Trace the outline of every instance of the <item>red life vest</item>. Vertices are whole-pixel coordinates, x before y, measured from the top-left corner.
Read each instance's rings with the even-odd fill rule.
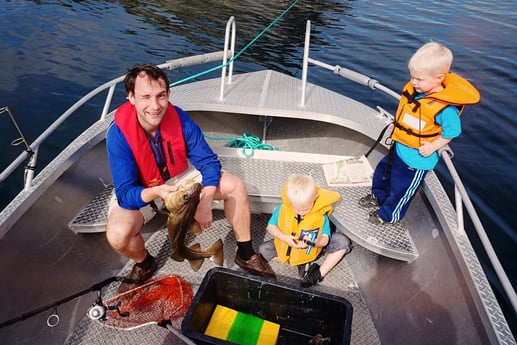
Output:
[[[141,183],[146,187],[151,187],[163,184],[165,182],[157,163],[147,135],[140,125],[138,121],[135,107],[130,102],[126,102],[118,108],[115,114],[114,119],[115,124],[120,128],[129,145],[137,163]],[[170,178],[185,171],[188,166],[186,155],[185,141],[184,141],[181,123],[176,109],[169,102],[168,107],[160,126],[161,144]]]
[[[432,140],[441,134],[442,127],[436,123],[435,118],[444,108],[450,105],[457,106],[461,115],[465,105],[478,103],[480,98],[479,93],[468,81],[453,73],[448,73],[444,81],[444,89],[439,92],[429,94],[417,100],[414,99],[415,91],[411,83],[407,83],[404,88],[395,118],[392,139],[414,148],[419,148],[421,145],[421,140]]]

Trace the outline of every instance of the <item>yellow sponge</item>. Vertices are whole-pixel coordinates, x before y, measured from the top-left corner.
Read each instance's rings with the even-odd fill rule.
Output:
[[[240,312],[224,306],[217,305],[212,315],[208,325],[204,333],[209,336],[243,345],[272,345],[276,344],[280,327],[278,324],[265,320],[250,314]]]

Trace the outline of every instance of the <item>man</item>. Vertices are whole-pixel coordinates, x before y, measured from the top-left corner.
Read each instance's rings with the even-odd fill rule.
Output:
[[[187,159],[201,174],[203,187],[195,218],[204,230],[212,224],[212,200],[224,200],[224,213],[233,228],[238,247],[235,261],[237,265],[253,274],[274,278],[274,272],[252,248],[250,229],[250,208],[246,188],[241,178],[221,170],[221,165],[216,155],[207,144],[199,127],[183,110],[169,103],[170,90],[168,77],[159,67],[147,64],[130,67],[124,80],[128,101],[118,108],[114,120],[107,133],[107,148],[118,204],[111,208],[107,226],[107,238],[109,243],[118,253],[134,260],[135,264],[128,278],[141,283],[150,278],[157,268],[156,260],[146,250],[140,231],[144,223],[144,216],[139,209],[158,199],[164,200],[170,192],[176,191],[178,187],[165,184],[168,179],[180,175],[188,169]],[[118,292],[122,293],[138,285],[136,284],[121,284]]]

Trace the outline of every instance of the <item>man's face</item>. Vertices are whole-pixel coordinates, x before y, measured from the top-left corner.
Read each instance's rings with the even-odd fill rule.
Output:
[[[134,93],[130,92],[128,96],[129,101],[135,106],[139,123],[148,132],[153,133],[158,129],[166,111],[168,106],[168,100],[170,91],[166,90],[165,81],[161,79],[157,80],[152,80],[144,73],[140,73],[137,77],[135,81]]]

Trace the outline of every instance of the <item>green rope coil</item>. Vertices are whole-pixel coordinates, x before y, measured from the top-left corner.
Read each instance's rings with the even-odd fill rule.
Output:
[[[273,150],[277,151],[279,149],[270,145],[262,143],[259,137],[253,134],[244,133],[239,137],[215,137],[204,135],[206,139],[213,140],[230,140],[225,146],[235,148],[242,148],[242,152],[245,157],[252,157],[255,149],[262,150]]]

